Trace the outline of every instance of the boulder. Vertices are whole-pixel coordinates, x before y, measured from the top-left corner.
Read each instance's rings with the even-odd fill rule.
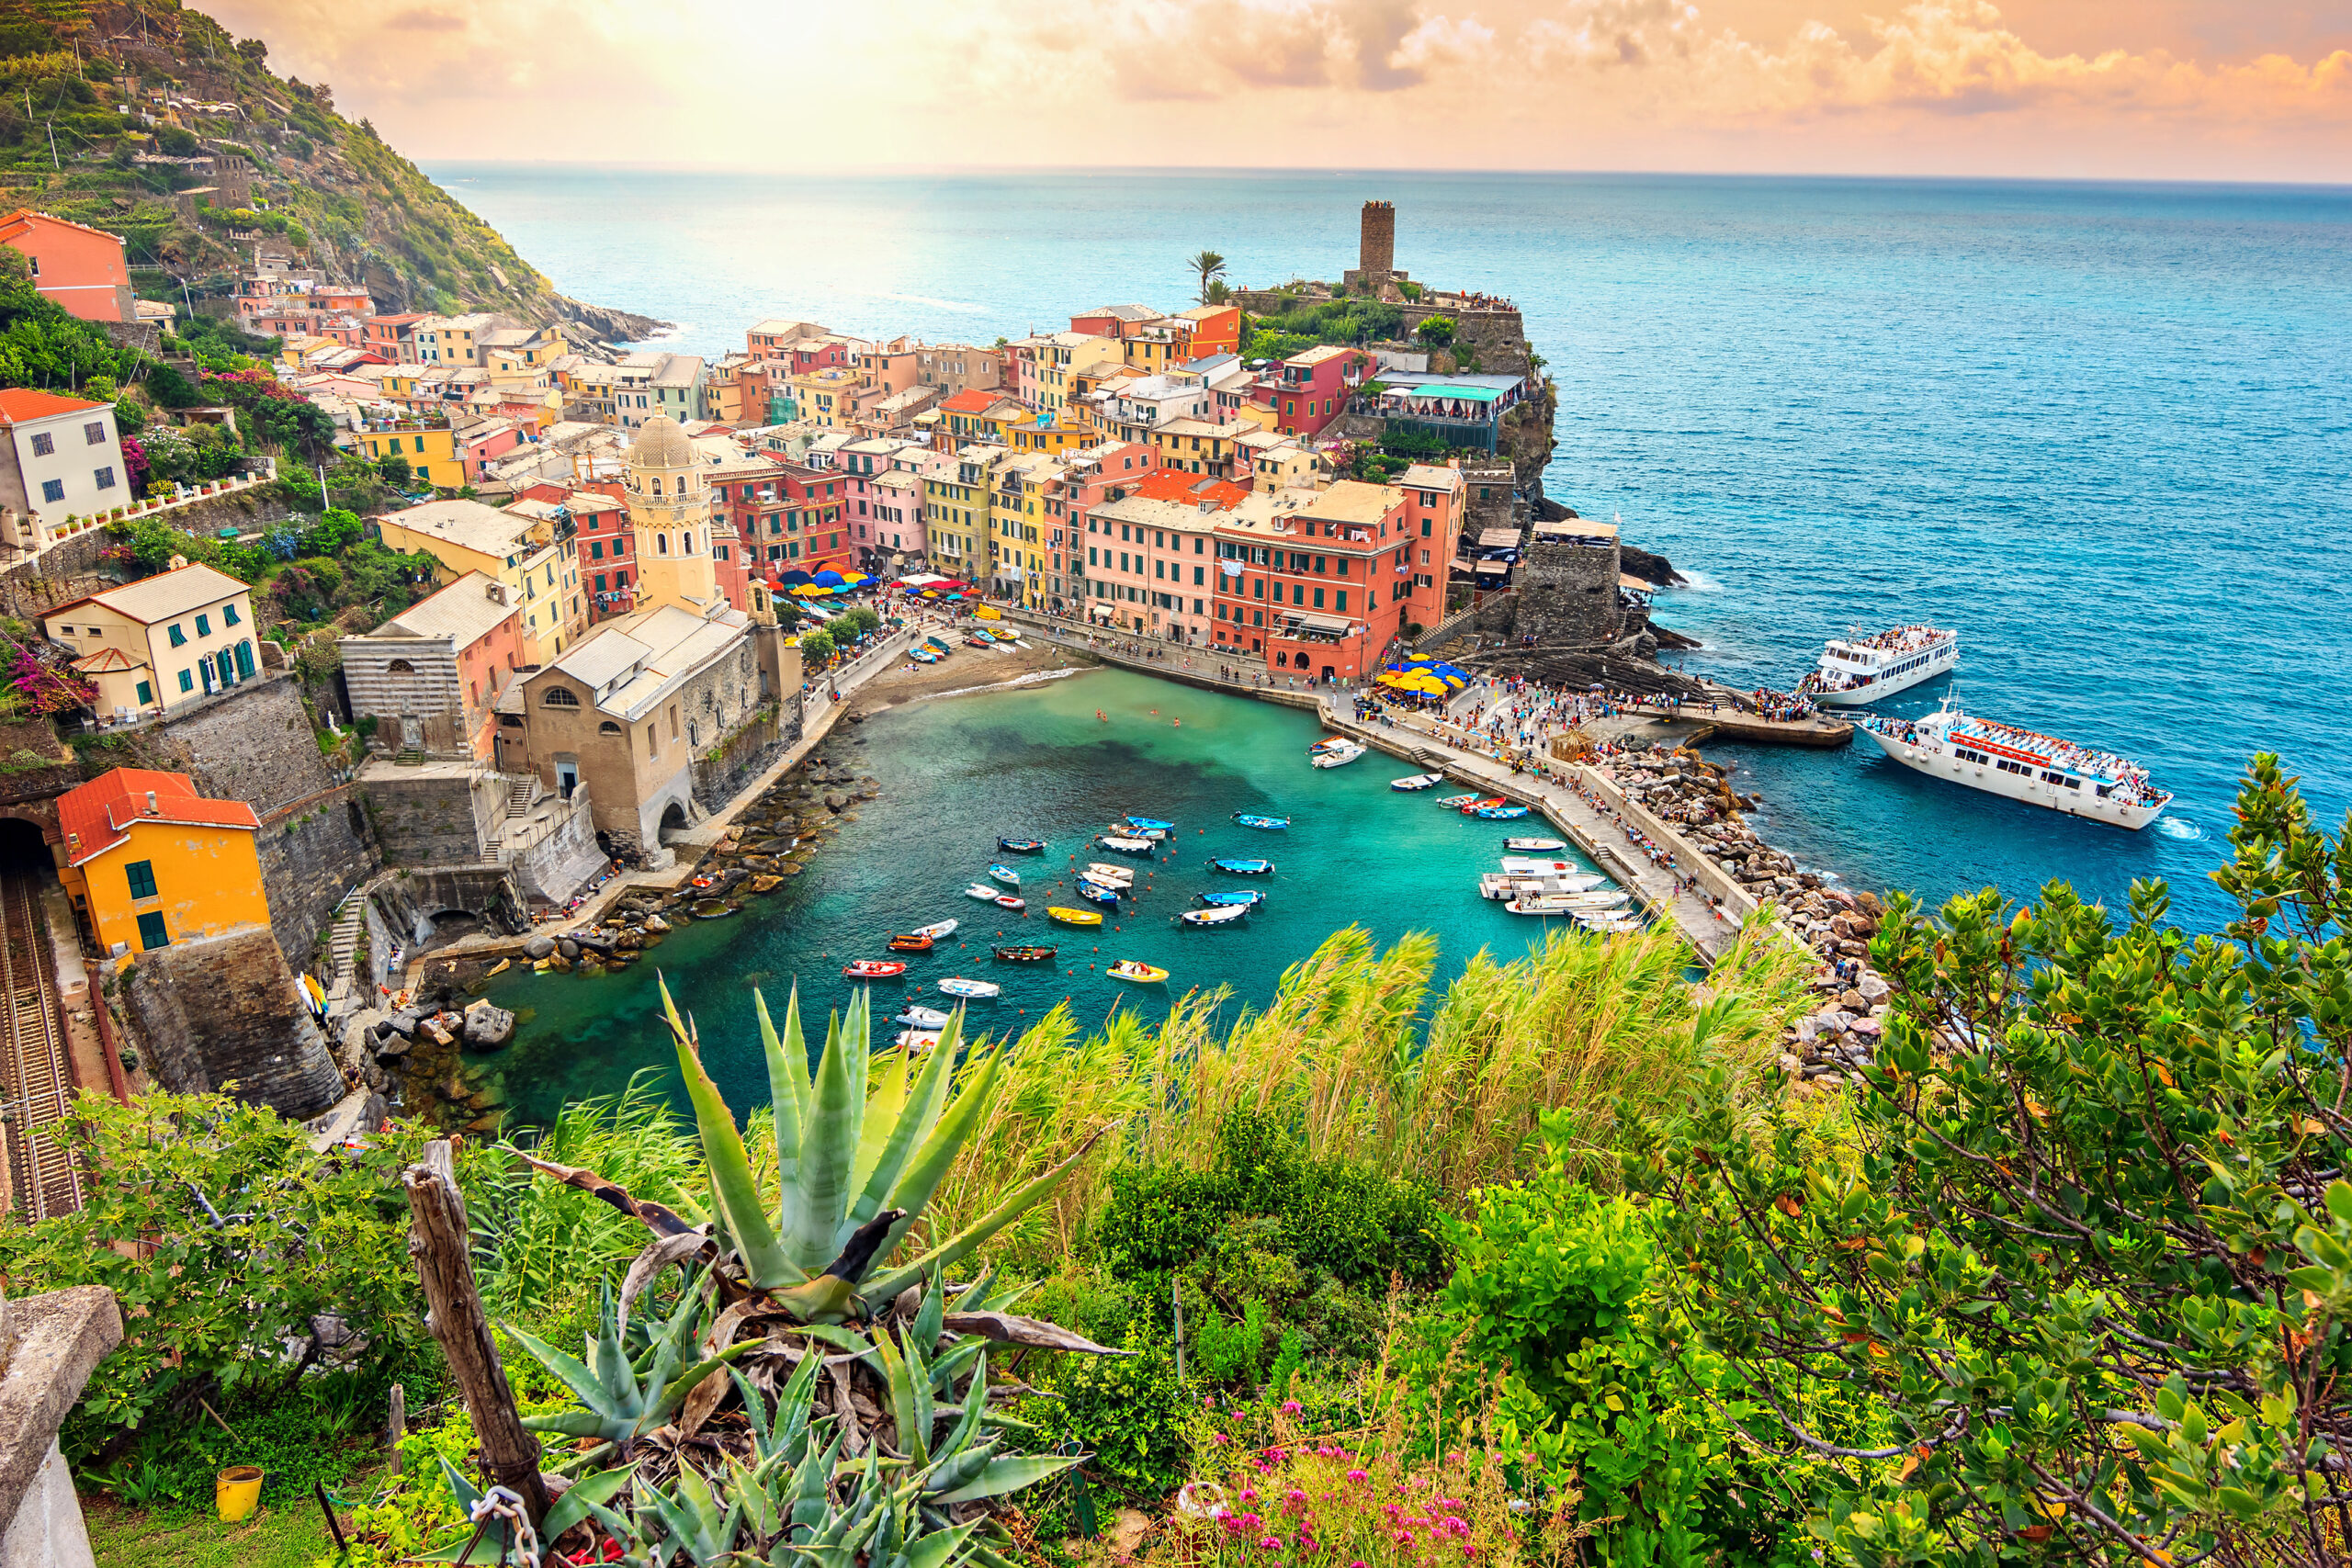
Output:
[[[1813,1019],[1816,1028],[1821,1033],[1835,1034],[1843,1033],[1851,1021],[1846,1014],[1833,1008],[1824,1010]]]
[[[567,960],[576,960],[580,955],[581,949],[577,941],[569,935],[557,939],[555,951]]]
[[[671,930],[670,923],[658,913],[647,913],[643,922],[643,930],[647,932],[656,934],[665,933]]]
[[[824,803],[829,811],[838,814],[847,808],[850,803],[850,796],[839,791],[831,791],[824,795]]]
[[[525,956],[534,961],[547,958],[557,953],[557,944],[554,939],[542,934],[530,937],[526,942],[523,948]]]
[[[1872,1040],[1879,1038],[1884,1027],[1878,1017],[1863,1017],[1852,1020],[1849,1026],[1849,1033]]]
[[[386,1021],[391,1031],[402,1036],[413,1036],[424,1016],[420,1010],[413,1008],[401,1008],[390,1014]]]
[[[1855,1013],[1860,1013],[1868,1010],[1869,1003],[1857,989],[1848,989],[1840,994],[1838,999],[1840,1006],[1845,1010]]]
[[[1867,1002],[1874,1003],[1888,996],[1891,992],[1891,985],[1875,972],[1865,971],[1859,979],[1854,988]]]
[[[1874,920],[1883,915],[1883,906],[1875,895],[1865,891],[1854,895],[1855,905],[1866,915]]]
[[[412,1040],[398,1034],[392,1034],[382,1039],[374,1045],[374,1055],[378,1062],[388,1062],[397,1060],[411,1052],[414,1047]]]
[[[505,1045],[513,1039],[516,1021],[514,1012],[499,1008],[485,999],[478,1001],[466,1010],[462,1033],[468,1045],[476,1050],[495,1049]]]

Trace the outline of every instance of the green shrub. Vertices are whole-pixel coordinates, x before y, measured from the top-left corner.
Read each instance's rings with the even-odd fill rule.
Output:
[[[1043,1383],[1058,1398],[1031,1402],[1023,1414],[1040,1427],[1046,1449],[1073,1444],[1093,1455],[1084,1468],[1091,1476],[1137,1497],[1156,1499],[1181,1483],[1191,1448],[1193,1403],[1177,1382],[1172,1356],[1162,1336],[1139,1330],[1126,1335],[1121,1346],[1135,1354],[1120,1357],[1066,1357]]]
[[[1193,1328],[1192,1351],[1193,1361],[1187,1371],[1205,1383],[1231,1386],[1254,1386],[1258,1381],[1268,1328],[1266,1303],[1253,1300],[1247,1303],[1238,1321],[1228,1320],[1210,1307],[1204,1307]]]

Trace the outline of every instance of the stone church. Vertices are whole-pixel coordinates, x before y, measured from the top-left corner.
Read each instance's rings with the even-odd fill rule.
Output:
[[[763,583],[751,583],[744,609],[729,605],[718,584],[707,464],[674,419],[658,415],[643,424],[628,455],[625,491],[639,577],[634,611],[602,623],[552,662],[509,683],[497,703],[498,766],[505,773],[533,773],[567,800],[584,787],[597,834],[613,852],[639,852],[661,864],[661,833],[692,825],[763,771],[799,734],[798,650],[786,646]]]

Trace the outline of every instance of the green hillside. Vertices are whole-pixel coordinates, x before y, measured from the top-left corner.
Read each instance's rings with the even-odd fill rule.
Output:
[[[492,309],[534,321],[582,315],[484,221],[439,189],[363,121],[356,125],[335,113],[329,88],[272,74],[264,39],[237,39],[209,16],[169,0],[0,0],[0,208],[27,205],[124,235],[141,296],[225,299],[256,237],[303,256],[341,280],[365,282],[382,310]],[[218,176],[148,159],[239,153],[252,164],[250,204],[224,206]],[[626,333],[630,323],[585,311],[599,331]]]

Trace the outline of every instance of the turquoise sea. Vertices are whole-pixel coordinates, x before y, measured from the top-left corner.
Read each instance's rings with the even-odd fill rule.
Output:
[[[877,777],[884,792],[825,843],[800,875],[730,919],[682,925],[636,966],[599,977],[518,973],[493,982],[492,998],[525,1012],[516,1043],[495,1058],[524,1116],[544,1118],[564,1098],[617,1090],[640,1067],[672,1062],[659,1020],[658,973],[696,1016],[707,1066],[738,1108],[764,1099],[766,1083],[749,988],[762,987],[777,1018],[796,976],[815,1032],[858,988],[839,975],[848,959],[907,957],[908,976],[872,987],[877,1030],[906,1002],[951,1009],[935,982],[951,975],[1000,982],[1002,998],[971,1004],[971,1027],[998,1033],[1025,1026],[1067,996],[1081,1026],[1098,1023],[1123,1000],[1155,1015],[1183,990],[1229,985],[1238,1003],[1269,997],[1283,969],[1351,921],[1366,927],[1383,946],[1411,930],[1437,936],[1444,978],[1482,946],[1502,958],[1521,954],[1544,923],[1477,897],[1476,883],[1513,833],[1548,833],[1541,820],[1487,823],[1435,806],[1444,790],[1401,794],[1387,787],[1408,766],[1376,752],[1339,769],[1313,770],[1305,753],[1324,732],[1306,713],[1119,671],[1099,671],[1023,688],[899,705],[830,737],[821,753]],[[1133,863],[1139,893],[1092,931],[1050,922],[1048,905],[1091,908],[1069,894],[1072,861]],[[1171,844],[1153,860],[1135,860],[1090,845],[1111,819],[1132,813],[1177,822]],[[1261,888],[1268,897],[1244,921],[1203,930],[1175,921],[1200,891]],[[1028,910],[1015,915],[964,896],[994,862],[1017,868]],[[926,956],[888,953],[889,935],[951,917],[963,923],[946,946]],[[1130,956],[1170,971],[1168,982],[1139,987],[1108,979],[1102,970]],[[1052,965],[997,962],[989,950],[995,943],[1057,945]],[[1208,869],[1210,856],[1271,859],[1272,874],[1240,877]],[[998,836],[1048,840],[1043,853],[1013,856],[997,848]],[[1285,831],[1242,829],[1233,813],[1292,817]],[[984,680],[986,655],[956,654]]]
[[[1673,558],[1694,586],[1660,596],[1659,618],[1704,640],[1689,666],[1742,685],[1792,682],[1832,633],[1930,616],[1963,629],[1961,695],[1972,709],[2139,757],[2180,799],[2156,830],[2127,835],[1918,778],[1860,748],[1838,754],[1723,750],[1765,796],[1762,830],[1797,856],[1863,887],[1910,887],[1934,898],[1990,883],[2019,896],[2054,876],[2116,902],[2137,876],[2171,878],[2177,919],[2211,929],[2227,909],[2204,875],[2223,851],[2233,780],[2249,752],[2278,750],[2329,822],[2352,800],[2346,519],[2352,501],[2352,189],[2083,184],[1349,173],[1114,172],[849,177],[439,165],[432,171],[574,295],[675,321],[681,347],[717,353],[765,315],[812,317],[845,331],[994,340],[1108,300],[1182,302],[1187,254],[1215,247],[1240,283],[1334,276],[1353,259],[1357,207],[1370,196],[1397,204],[1397,261],[1418,277],[1513,296],[1561,390],[1549,493]],[[1156,781],[1146,762],[1083,739],[1029,759],[1128,798]],[[1318,890],[1313,929],[1396,915],[1345,881]],[[1418,842],[1368,816],[1350,829],[1368,865],[1413,857]],[[1250,995],[1296,949],[1231,975]],[[912,869],[858,897],[915,898]],[[1279,732],[1297,721],[1269,711],[1235,722]]]

